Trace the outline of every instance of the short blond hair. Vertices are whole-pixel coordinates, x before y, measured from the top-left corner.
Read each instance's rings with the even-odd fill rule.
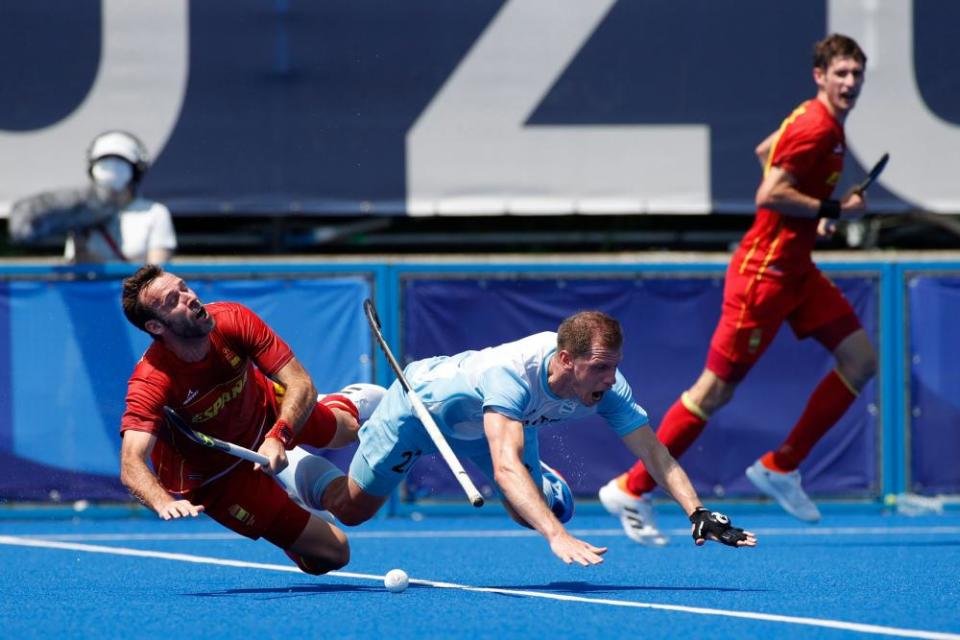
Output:
[[[565,350],[575,358],[584,356],[591,352],[595,346],[612,350],[620,350],[623,344],[623,336],[620,323],[612,317],[600,311],[581,311],[566,318],[560,325],[557,332],[557,347],[561,350]]]

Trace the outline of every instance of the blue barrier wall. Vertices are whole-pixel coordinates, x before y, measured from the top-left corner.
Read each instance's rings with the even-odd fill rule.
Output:
[[[560,278],[407,278],[402,287],[404,352],[408,360],[498,344],[544,330],[555,330],[562,318],[580,309],[600,309],[620,319],[625,333],[624,358],[620,368],[632,386],[635,399],[647,410],[654,428],[681,391],[690,386],[702,370],[709,341],[719,314],[722,297],[722,279],[706,277],[651,277],[570,275]],[[786,327],[737,393],[736,400],[715,415],[705,433],[681,459],[700,494],[722,496],[756,495],[742,471],[763,453],[779,445],[803,409],[810,391],[834,365],[831,355],[811,339],[800,344]],[[822,496],[870,496],[879,493],[879,428],[876,387],[872,382],[838,425],[832,429],[801,468],[808,490]],[[565,474],[575,493],[591,496],[606,481],[628,468],[635,460],[601,418],[544,428],[541,432],[542,459]],[[842,278],[836,282],[850,299],[875,343],[877,338],[878,284],[876,279]],[[440,463],[422,464],[409,476],[412,495],[460,495],[459,487]]]
[[[627,343],[623,370],[656,426],[665,409],[699,372],[719,307],[723,267],[715,263],[677,264],[325,264],[299,263],[176,264],[174,271],[188,279],[205,300],[234,299],[254,308],[290,343],[324,392],[361,379],[389,384],[393,377],[381,355],[375,352],[359,303],[371,294],[378,303],[387,338],[403,361],[484,346],[554,327],[565,314],[582,307],[601,308],[619,317],[625,326]],[[118,423],[128,376],[149,338],[125,324],[119,304],[119,279],[131,268],[113,264],[88,272],[56,266],[0,266],[0,500],[126,499],[117,479]],[[819,497],[876,497],[909,489],[924,493],[960,493],[960,484],[951,457],[959,448],[956,380],[951,368],[960,349],[952,326],[960,306],[960,264],[870,262],[824,265],[851,300],[881,353],[881,373],[803,467],[810,490]],[[817,380],[831,367],[830,359],[816,343],[800,343],[785,329],[729,405],[716,416],[702,438],[682,459],[700,492],[718,496],[753,496],[742,478],[743,467],[785,435]],[[606,427],[586,420],[542,432],[544,458],[564,469],[580,493],[591,493],[601,481],[632,463],[629,454]],[[458,496],[445,469],[426,459],[411,477],[410,497]],[[345,467],[351,450],[331,455]]]
[[[0,444],[4,463],[0,469],[0,497],[23,500],[94,498],[127,499],[127,495],[118,482],[119,425],[128,376],[151,339],[125,321],[120,305],[120,281],[115,279],[87,281],[8,281],[0,291],[0,328],[7,327],[2,339],[8,341],[1,366],[8,384],[4,387]],[[279,279],[268,275],[257,279],[192,278],[188,280],[203,301],[232,300],[246,304],[262,316],[291,346],[321,391],[334,391],[354,381],[371,379],[371,345],[360,302],[371,293],[369,277],[295,277]]]
[[[914,275],[907,278],[909,322],[908,344],[910,380],[909,397],[910,427],[909,431],[910,475],[910,489],[918,493],[960,493],[960,466],[956,463],[960,450],[960,378],[957,374],[957,363],[960,359],[960,336],[956,331],[960,310],[960,278],[954,275]]]

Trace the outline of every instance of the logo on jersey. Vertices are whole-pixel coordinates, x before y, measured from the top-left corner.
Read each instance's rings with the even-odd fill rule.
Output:
[[[748,341],[748,352],[752,354],[756,352],[760,346],[762,339],[762,331],[760,328],[756,328],[751,331]]]
[[[845,151],[843,144],[839,143],[838,143],[833,150],[833,153],[838,155],[842,155]]]
[[[198,390],[194,389],[190,389],[187,394],[183,403],[185,405],[189,404],[193,399],[195,399],[198,394]]]
[[[193,420],[194,423],[202,423],[214,419],[223,409],[226,405],[238,397],[243,393],[247,379],[246,370],[237,379],[218,395],[211,405],[204,410],[194,415]]]
[[[560,418],[552,418],[546,415],[542,415],[535,418],[528,419],[523,421],[523,426],[538,426],[547,423],[552,422],[556,422],[560,420]]]
[[[238,367],[241,362],[241,358],[238,356],[231,350],[227,347],[223,347],[221,351],[223,356],[229,363],[234,368]]]
[[[574,400],[567,400],[559,407],[559,415],[562,417],[566,417],[572,414],[576,410],[578,402]]]

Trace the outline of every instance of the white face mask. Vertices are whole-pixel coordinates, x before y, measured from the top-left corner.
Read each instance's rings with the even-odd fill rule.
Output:
[[[133,167],[126,161],[120,158],[112,157],[105,157],[96,161],[93,166],[91,172],[94,181],[96,185],[108,190],[118,192],[127,188],[131,182],[133,177]]]

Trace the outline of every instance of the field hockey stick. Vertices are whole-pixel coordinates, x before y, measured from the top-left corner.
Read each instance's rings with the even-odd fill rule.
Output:
[[[163,409],[169,423],[191,441],[202,446],[215,449],[245,460],[257,463],[264,467],[270,466],[268,458],[252,450],[219,439],[194,430],[170,407],[164,405]]]
[[[367,299],[364,303],[364,310],[371,329],[381,349],[407,395],[419,419],[444,460],[465,492],[472,505],[476,507],[483,506],[484,500],[448,443],[431,415],[417,393],[413,390],[383,336],[380,320],[375,307],[371,300]]]
[[[884,170],[889,160],[889,153],[884,153],[870,171],[864,180],[854,187],[853,193],[862,194],[868,189]]]

